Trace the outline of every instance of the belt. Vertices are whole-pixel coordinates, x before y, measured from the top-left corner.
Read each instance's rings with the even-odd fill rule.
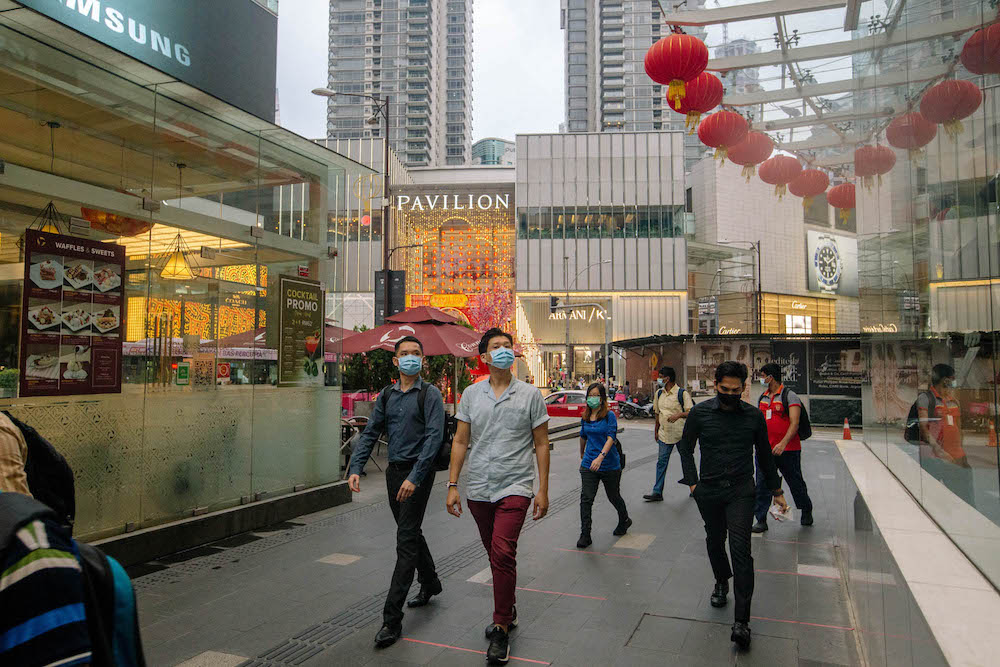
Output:
[[[700,480],[699,484],[704,484],[708,486],[713,486],[723,488],[729,488],[743,484],[744,484],[753,479],[752,476],[744,476],[735,479],[729,478],[719,478],[708,480]]]
[[[400,461],[396,462],[390,461],[387,466],[391,469],[400,470],[408,470],[412,469],[416,462],[415,460],[411,461]]]

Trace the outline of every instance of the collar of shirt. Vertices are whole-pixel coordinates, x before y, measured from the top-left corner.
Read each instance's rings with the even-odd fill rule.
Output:
[[[489,396],[495,403],[499,403],[507,399],[516,392],[517,385],[521,383],[517,378],[512,376],[511,382],[499,398],[496,398],[492,387],[489,380],[490,379],[484,380],[479,384],[483,385],[483,393]]]
[[[767,397],[780,396],[785,386],[781,384],[776,392],[772,394],[768,388],[762,395],[762,397]]]
[[[422,387],[424,383],[421,377],[418,376],[411,388],[404,392],[401,388],[401,381],[393,384],[393,390],[403,393],[408,393],[411,391],[415,390],[419,391]]]

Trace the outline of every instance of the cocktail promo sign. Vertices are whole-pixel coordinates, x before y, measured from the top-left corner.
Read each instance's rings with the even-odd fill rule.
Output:
[[[279,315],[278,368],[278,380],[280,385],[323,385],[324,379],[322,371],[325,294],[319,282],[291,276],[280,276],[279,293],[280,302]]]
[[[65,235],[28,230],[24,238],[25,268],[21,316],[20,377],[20,396],[30,396],[120,393],[122,368],[122,337],[126,303],[123,297],[123,277],[125,273],[125,246],[93,241]]]

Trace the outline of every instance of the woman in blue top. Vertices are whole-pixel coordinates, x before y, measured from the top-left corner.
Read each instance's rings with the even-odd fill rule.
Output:
[[[587,389],[587,406],[581,423],[580,442],[582,488],[581,493],[581,534],[576,546],[582,549],[592,544],[591,533],[591,514],[599,483],[603,482],[608,499],[618,512],[619,522],[612,534],[619,536],[624,535],[632,523],[620,491],[622,468],[615,442],[617,430],[617,419],[609,408],[606,389],[603,384],[595,382]]]

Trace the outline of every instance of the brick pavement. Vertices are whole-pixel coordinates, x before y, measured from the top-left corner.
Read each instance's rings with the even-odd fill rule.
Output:
[[[753,540],[757,574],[753,611],[754,645],[748,654],[736,654],[729,639],[733,603],[721,611],[708,605],[712,582],[698,509],[679,483],[680,467],[676,454],[671,459],[664,502],[648,504],[640,501],[651,485],[656,453],[650,424],[632,422],[621,437],[630,458],[622,489],[635,523],[625,540],[611,536],[616,517],[605,497],[599,496],[594,509],[594,546],[577,551],[579,481],[575,443],[559,443],[553,457],[549,516],[537,523],[529,521],[519,547],[519,628],[512,633],[512,664],[593,665],[754,665],[810,667],[858,664],[851,621],[833,544],[844,502],[840,496],[845,469],[829,432],[807,442],[805,464],[817,522],[812,528],[772,523],[770,532]],[[356,502],[132,569],[138,594],[144,640],[150,665],[218,666],[484,664],[483,628],[490,622],[492,609],[488,564],[470,515],[456,519],[444,513],[444,477],[439,474],[424,527],[446,589],[427,609],[407,610],[402,641],[381,652],[370,646],[381,619],[381,606],[394,560],[395,529],[385,498],[384,478],[372,469]]]

